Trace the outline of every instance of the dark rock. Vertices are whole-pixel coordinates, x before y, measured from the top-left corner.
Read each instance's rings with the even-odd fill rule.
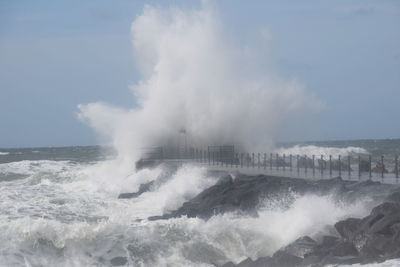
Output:
[[[398,203],[400,204],[400,191],[396,191],[398,192],[394,192],[387,197],[386,200],[387,202],[391,202]]]
[[[115,257],[110,260],[111,265],[114,266],[123,266],[127,264],[127,262],[128,262],[126,257],[121,257],[121,256],[119,257]]]
[[[298,257],[284,251],[279,251],[275,253],[274,254],[271,259],[268,260],[268,266],[272,266],[291,267],[300,266],[303,260],[302,258]]]
[[[288,245],[282,249],[280,250],[284,251],[289,254],[299,257],[303,258],[305,254],[311,253],[317,244],[317,242],[307,236],[305,236],[300,238]]]
[[[230,177],[226,176],[213,186],[205,190],[189,201],[184,203],[179,209],[168,214],[149,218],[150,220],[161,219],[167,219],[173,217],[187,216],[190,217],[199,217],[207,219],[216,214],[228,212],[239,212],[257,216],[257,209],[261,200],[268,198],[272,198],[278,195],[286,195],[294,193],[302,195],[311,192],[319,194],[326,194],[333,191],[343,192],[346,185],[351,183],[338,178],[314,181],[310,181],[302,179],[286,178],[260,175],[258,176],[252,176],[238,175],[234,180]]]
[[[391,202],[386,202],[373,209],[370,215],[362,219],[349,219],[336,223],[335,227],[344,239],[353,243],[359,252],[365,262],[375,261],[395,257],[400,251],[400,204]]]
[[[320,244],[307,236],[300,238],[276,252],[272,257],[263,257],[256,260],[247,259],[237,265],[231,263],[230,267],[235,266],[249,267],[262,266],[272,267],[273,266],[322,266],[336,264],[346,264],[382,262],[388,259],[396,258],[400,258],[400,203],[389,202],[378,205],[374,208],[369,215],[362,219],[350,218],[336,223],[335,226],[341,237],[329,236],[323,236]]]
[[[270,263],[271,257],[261,257],[254,261],[249,258],[241,262],[237,265],[235,266],[240,267],[262,267],[271,266]]]
[[[372,204],[386,199],[388,201],[373,208],[370,214],[364,218],[350,218],[337,222],[334,226],[339,236],[323,236],[321,241],[317,242],[307,236],[302,237],[274,253],[272,257],[262,257],[254,261],[249,258],[236,265],[231,262],[224,264],[225,267],[239,266],[244,267],[267,266],[322,266],[330,264],[346,264],[380,262],[388,259],[400,257],[400,189],[396,186],[383,184],[369,180],[361,182],[351,181],[343,181],[340,177],[331,179],[319,180],[307,180],[267,176],[248,176],[239,174],[234,180],[231,176],[224,176],[213,186],[205,190],[190,201],[186,202],[177,210],[169,214],[150,219],[162,219],[182,216],[208,218],[217,213],[232,212],[241,212],[249,214],[249,210],[256,212],[261,200],[289,194],[303,195],[309,193],[324,195],[335,192],[341,201],[353,201],[361,197],[368,196],[373,199]],[[294,199],[289,197],[288,207]]]
[[[348,256],[357,257],[359,253],[353,244],[353,243],[346,241],[342,242],[341,242],[334,246],[334,247],[331,253],[333,256],[340,257]]]
[[[228,262],[222,265],[221,267],[234,267],[238,266],[236,265],[232,262],[230,262],[232,261]]]
[[[137,170],[148,168],[153,168],[159,165],[160,163],[160,161],[154,160],[148,160],[142,159],[138,161],[137,161],[135,165]]]
[[[138,191],[133,193],[122,193],[117,197],[120,199],[124,199],[135,198],[141,195],[141,194],[150,190],[154,183],[154,181],[149,182],[144,184],[141,184]]]
[[[352,240],[357,233],[358,230],[361,222],[361,219],[353,218],[349,218],[349,219],[342,221],[337,222],[334,226],[340,235],[340,236],[346,240]]]
[[[216,184],[216,185],[220,186],[225,185],[231,185],[233,182],[233,180],[232,176],[228,174],[229,175],[225,175],[220,178],[219,179]]]

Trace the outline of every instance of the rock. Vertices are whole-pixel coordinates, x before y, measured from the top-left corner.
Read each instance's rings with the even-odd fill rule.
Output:
[[[388,196],[385,200],[388,202],[400,203],[400,191],[395,191],[397,192],[394,192]]]
[[[229,262],[223,266],[228,267],[239,266],[243,267],[270,266],[322,266],[332,264],[346,264],[378,262],[393,258],[400,257],[400,190],[398,186],[381,184],[370,180],[361,182],[351,181],[343,181],[340,177],[322,180],[307,180],[260,175],[256,176],[239,175],[234,179],[229,175],[221,177],[215,185],[205,190],[189,201],[185,202],[179,209],[163,216],[155,217],[149,219],[163,219],[182,216],[208,218],[218,213],[231,212],[238,212],[255,215],[261,200],[268,198],[274,199],[277,195],[285,196],[293,194],[297,196],[310,193],[324,195],[335,192],[342,201],[352,201],[367,196],[373,200],[368,204],[384,201],[388,201],[373,208],[370,214],[363,218],[350,218],[337,222],[334,226],[339,236],[325,236],[318,242],[307,236],[301,237],[274,253],[272,257],[262,257],[254,261],[249,258],[237,264]],[[290,206],[294,198],[289,197],[286,205]]]
[[[154,181],[152,181],[147,183],[139,185],[139,190],[137,192],[131,193],[122,193],[117,197],[120,199],[124,199],[135,198],[141,195],[141,194],[150,190],[154,183]]]
[[[337,244],[336,244],[331,252],[332,256],[339,257],[343,257],[348,256],[353,257],[357,257],[359,253],[358,252],[353,243],[352,243],[348,241],[344,241]]]
[[[271,259],[268,260],[268,266],[293,267],[298,266],[302,263],[303,259],[301,258],[281,250],[273,254]]]
[[[241,262],[237,265],[235,266],[240,267],[262,267],[271,266],[270,263],[271,257],[262,257],[254,261],[249,258]]]
[[[126,257],[115,257],[111,259],[110,262],[112,266],[123,266],[127,264],[127,262],[128,262]]]
[[[357,233],[358,230],[360,226],[361,220],[362,219],[353,218],[349,218],[349,219],[342,221],[337,222],[334,226],[342,238],[346,240],[352,240]]]
[[[175,217],[185,216],[192,217],[199,217],[207,219],[216,214],[228,212],[237,212],[257,216],[257,209],[261,201],[266,198],[272,198],[279,194],[287,196],[287,201],[293,201],[294,197],[289,194],[296,193],[302,195],[309,192],[314,192],[318,194],[325,194],[334,191],[343,191],[346,183],[351,183],[338,178],[328,179],[324,180],[312,181],[301,179],[287,178],[261,175],[255,176],[238,175],[234,180],[230,177],[224,177],[213,186],[205,190],[189,201],[184,203],[179,209],[168,214],[161,216],[150,217],[149,220],[164,219]]]
[[[230,262],[232,261],[228,262],[222,265],[221,267],[234,267],[238,266],[236,265],[232,262]]]
[[[262,257],[254,261],[248,258],[237,265],[230,263],[226,267],[231,267],[235,266],[248,267],[264,266],[268,267],[277,266],[318,266],[362,263],[363,264],[386,261],[384,260],[400,257],[400,203],[388,202],[379,205],[374,208],[369,215],[361,219],[351,218],[336,223],[335,227],[340,235],[340,237],[332,236],[323,236],[320,244],[307,236],[302,237],[274,253],[272,257]]]
[[[223,185],[227,186],[231,185],[233,183],[233,179],[231,175],[227,174],[229,175],[225,175],[221,177],[220,177],[216,184],[218,186],[225,186]]]
[[[183,216],[196,217],[207,219],[214,215],[229,212],[236,212],[253,216],[257,216],[257,210],[264,199],[275,198],[282,195],[286,203],[282,203],[283,207],[289,207],[296,197],[309,193],[320,195],[333,193],[337,194],[342,200],[353,201],[368,196],[374,201],[382,201],[387,195],[388,190],[394,185],[384,185],[378,182],[368,181],[361,182],[353,181],[344,181],[340,177],[328,179],[314,180],[310,180],[269,176],[262,175],[256,176],[249,176],[238,174],[235,179],[228,175],[224,175],[215,185],[208,188],[190,200],[184,203],[180,208],[167,214],[160,216],[150,217],[149,220],[166,219]]]
[[[137,161],[135,165],[136,166],[136,170],[138,170],[146,168],[153,168],[159,165],[160,163],[160,161],[154,160],[148,160],[142,159],[138,161]]]
[[[313,250],[317,244],[318,243],[311,238],[307,236],[305,236],[300,238],[288,245],[282,249],[280,250],[284,251],[289,254],[299,257],[304,258],[304,255],[309,253],[313,251]]]
[[[380,260],[394,257],[400,253],[400,204],[391,202],[385,202],[372,210],[370,215],[362,219],[349,219],[336,223],[335,227],[341,235],[347,241],[352,242],[359,252],[364,261],[365,262],[378,261]]]

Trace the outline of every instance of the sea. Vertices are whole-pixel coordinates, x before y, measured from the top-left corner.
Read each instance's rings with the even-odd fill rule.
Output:
[[[99,146],[73,146],[69,147],[23,148],[0,148],[0,266],[220,266],[229,261],[238,263],[249,257],[253,259],[274,254],[277,250],[304,235],[316,236],[339,220],[350,217],[364,217],[371,211],[361,202],[339,204],[330,196],[305,195],[297,197],[291,207],[281,208],[277,199],[260,206],[259,217],[231,214],[216,215],[208,220],[184,217],[165,220],[148,221],[147,217],[160,215],[178,208],[185,202],[215,183],[219,177],[204,166],[187,163],[176,169],[164,164],[154,167],[127,172],[126,164],[134,166],[134,162],[122,163],[113,149]],[[274,151],[287,154],[326,155],[371,155],[375,158],[383,156],[388,160],[400,154],[400,139],[366,140],[288,143],[280,144]],[[136,192],[142,184],[153,180],[164,181],[135,199],[118,199],[119,193]],[[391,260],[383,263],[364,266],[400,266],[400,260]]]

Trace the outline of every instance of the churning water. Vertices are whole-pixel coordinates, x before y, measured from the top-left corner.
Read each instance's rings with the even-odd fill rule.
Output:
[[[110,169],[114,161],[112,151],[96,147],[65,147],[67,148],[0,149],[0,266],[165,266],[218,266],[230,261],[237,263],[249,257],[254,259],[272,254],[281,247],[304,235],[315,236],[332,231],[332,225],[339,220],[351,216],[362,217],[370,212],[362,202],[349,204],[341,203],[333,196],[323,196],[309,195],[298,197],[288,209],[281,209],[282,199],[266,200],[259,210],[259,216],[255,217],[233,214],[217,215],[208,220],[184,217],[166,220],[148,221],[148,217],[162,214],[180,207],[185,202],[216,182],[219,177],[215,174],[210,174],[205,168],[187,165],[174,169],[166,165],[122,175],[117,169],[114,176]],[[120,192],[137,192],[139,185],[156,179],[151,190],[134,199],[117,199]],[[398,261],[391,261],[390,266],[396,265]]]

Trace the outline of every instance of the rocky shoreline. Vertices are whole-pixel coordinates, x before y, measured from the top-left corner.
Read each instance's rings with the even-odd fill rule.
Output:
[[[340,177],[323,180],[309,180],[268,176],[263,175],[255,176],[238,175],[223,175],[217,183],[183,204],[180,208],[167,214],[147,218],[151,220],[160,220],[183,216],[192,217],[198,217],[206,220],[217,214],[232,212],[238,213],[248,216],[258,216],[257,212],[263,200],[285,195],[285,200],[281,205],[289,207],[297,196],[308,194],[324,195],[332,194],[345,203],[350,203],[356,200],[365,199],[367,207],[371,209],[370,214],[363,218],[349,218],[338,222],[331,226],[335,230],[335,234],[328,234],[316,240],[308,236],[300,237],[290,244],[280,249],[270,257],[263,257],[253,260],[249,258],[237,264],[229,262],[222,266],[226,267],[287,266],[322,266],[330,264],[345,264],[382,262],[389,259],[400,258],[400,190],[398,186],[382,184],[378,182],[369,181],[344,181]],[[151,189],[152,184],[146,184],[141,186],[137,193],[120,194],[120,198],[136,197],[146,191]]]

